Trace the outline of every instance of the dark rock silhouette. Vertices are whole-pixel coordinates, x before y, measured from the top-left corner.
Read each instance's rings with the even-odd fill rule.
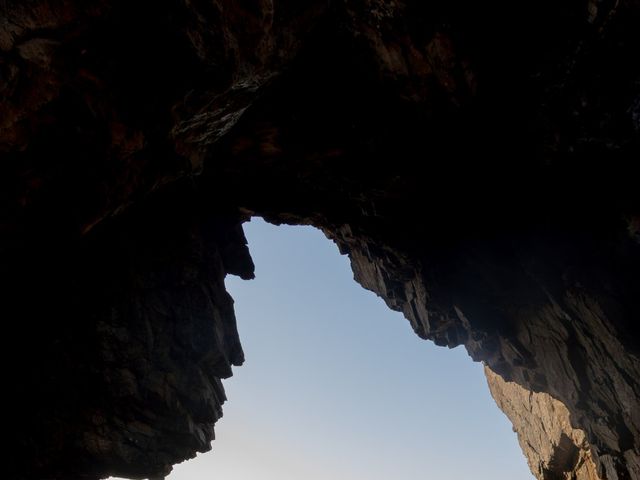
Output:
[[[163,477],[177,463],[209,448],[225,397],[220,381],[243,361],[231,300],[222,283],[226,273],[251,278],[254,271],[240,224],[254,214],[273,222],[318,226],[350,256],[356,280],[407,316],[418,336],[449,346],[464,344],[471,355],[505,380],[564,403],[572,429],[584,431],[584,445],[600,479],[640,479],[640,280],[640,211],[637,174],[640,121],[640,5],[634,0],[536,3],[449,1],[206,1],[6,0],[0,7],[0,288],[7,346],[9,478]],[[540,478],[581,478],[577,463],[558,452],[536,474]],[[537,416],[515,407],[511,418],[535,424]],[[574,448],[557,440],[564,452]]]

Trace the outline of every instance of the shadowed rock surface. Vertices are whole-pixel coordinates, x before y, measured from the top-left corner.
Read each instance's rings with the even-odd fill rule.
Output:
[[[640,206],[636,174],[640,135],[640,7],[634,0],[480,4],[472,1],[358,1],[196,0],[146,1],[6,0],[0,7],[0,278],[10,393],[8,408],[9,478],[98,478],[113,475],[137,478],[165,476],[172,465],[209,448],[225,397],[221,382],[243,359],[231,300],[222,281],[228,273],[251,279],[254,271],[240,224],[254,214],[275,223],[308,224],[320,228],[351,258],[355,279],[405,315],[419,336],[449,346],[464,344],[472,357],[538,399],[532,408],[517,386],[502,405],[517,427],[559,425],[602,480],[640,479],[640,280]],[[542,469],[528,456],[538,479],[581,478],[577,463],[555,454],[564,439],[547,436],[532,450],[550,453]],[[571,437],[579,429],[584,440]]]

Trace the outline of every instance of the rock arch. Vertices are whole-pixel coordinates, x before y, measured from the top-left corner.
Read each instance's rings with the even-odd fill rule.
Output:
[[[533,392],[544,392],[566,406],[572,428],[583,430],[586,448],[599,478],[640,479],[640,371],[637,322],[640,299],[637,190],[633,169],[638,150],[638,8],[635,2],[544,2],[533,8],[504,1],[488,6],[470,2],[289,2],[170,1],[158,6],[155,2],[5,1],[0,24],[2,111],[1,273],[11,396],[9,430],[12,440],[10,475],[16,478],[97,478],[110,474],[135,477],[162,476],[177,462],[208,448],[224,397],[220,380],[243,360],[231,302],[222,282],[227,272],[250,278],[253,268],[240,224],[253,214],[275,223],[312,224],[322,229],[351,258],[356,280],[406,315],[418,335],[444,345],[462,344],[501,377]],[[574,478],[578,464],[551,445],[549,461],[537,472],[540,478]],[[571,434],[564,432],[556,446],[567,452]],[[530,411],[526,422],[542,425]]]

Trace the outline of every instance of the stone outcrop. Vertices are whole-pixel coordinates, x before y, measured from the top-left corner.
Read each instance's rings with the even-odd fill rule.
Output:
[[[117,220],[117,228],[108,228],[84,242],[60,243],[49,237],[50,245],[30,244],[31,257],[3,263],[3,301],[7,308],[5,335],[11,342],[4,351],[8,361],[21,366],[7,372],[12,394],[7,400],[9,431],[19,432],[10,450],[9,478],[97,478],[114,474],[138,478],[167,475],[173,464],[194,456],[197,451],[208,451],[214,436],[213,426],[223,413],[221,407],[226,398],[220,379],[231,375],[231,365],[241,365],[244,357],[236,329],[232,298],[224,290],[224,276],[230,272],[251,279],[253,268],[237,218],[224,212],[214,216],[206,215],[185,191],[178,205],[174,196],[158,195],[154,202],[155,211],[132,211]]]
[[[584,431],[572,427],[569,412],[564,405],[546,393],[534,393],[513,382],[508,382],[485,366],[485,372],[491,393],[498,405],[512,423],[531,470],[538,479],[555,478],[570,480],[601,480],[592,457],[591,451]]]
[[[308,224],[320,228],[351,258],[355,279],[405,315],[419,336],[449,346],[464,344],[473,358],[535,397],[558,401],[516,409],[539,431],[547,424],[549,404],[561,415],[564,434],[589,455],[600,479],[639,480],[640,426],[640,284],[639,199],[635,172],[640,144],[640,7],[636,1],[537,2],[413,1],[171,0],[166,2],[106,0],[7,0],[0,7],[0,287],[9,370],[9,478],[97,478],[113,475],[137,478],[165,476],[172,465],[207,449],[225,397],[220,383],[243,358],[231,301],[222,281],[228,273],[250,278],[254,272],[240,224],[253,214],[275,223]],[[551,436],[535,452],[551,452],[540,478],[571,478],[584,463],[561,460]]]

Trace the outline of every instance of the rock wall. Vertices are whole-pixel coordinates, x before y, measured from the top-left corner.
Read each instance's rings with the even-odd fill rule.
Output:
[[[7,372],[12,394],[7,399],[7,429],[16,435],[8,448],[8,478],[100,478],[111,475],[135,478],[164,477],[174,464],[209,449],[214,436],[213,424],[220,418],[226,397],[220,380],[231,375],[231,365],[241,365],[244,358],[235,323],[232,299],[224,289],[224,276],[230,272],[251,279],[253,267],[237,217],[220,211],[215,217],[204,213],[189,193],[183,192],[178,205],[173,195],[154,198],[154,212],[139,206],[81,242],[60,243],[50,236],[44,246],[37,238],[28,246],[29,258],[19,257],[2,264],[3,303],[6,307],[5,334],[10,341],[3,354],[14,367]]]
[[[571,428],[582,430],[599,478],[639,480],[640,426],[640,285],[639,198],[635,173],[640,143],[640,6],[633,0],[522,4],[500,0],[489,5],[467,0],[297,2],[286,0],[185,0],[126,2],[118,0],[7,0],[0,7],[0,296],[10,346],[4,352],[11,387],[8,478],[162,477],[176,463],[207,449],[225,397],[220,381],[243,361],[231,301],[222,284],[226,273],[251,278],[253,269],[240,224],[256,214],[276,223],[309,224],[322,229],[351,258],[355,279],[405,315],[419,336],[445,346],[464,344],[473,358],[535,395],[546,393],[566,407]],[[578,475],[552,454],[543,478]],[[527,421],[542,428],[548,418],[541,403]]]
[[[485,372],[491,393],[498,405],[513,424],[521,447],[527,459],[530,469],[538,479],[557,478],[572,480],[600,480],[584,430],[572,428],[569,412],[565,406],[546,393],[534,393],[513,382],[508,382],[485,366]]]
[[[537,452],[551,452],[547,468],[539,470],[537,457],[528,455],[533,472],[541,479],[568,478],[586,474],[602,478],[637,478],[640,473],[638,448],[632,439],[637,428],[639,361],[635,353],[629,351],[614,325],[622,304],[600,287],[611,279],[600,269],[595,284],[587,285],[591,270],[579,275],[575,269],[589,261],[592,269],[596,262],[595,256],[573,258],[556,243],[551,250],[565,252],[566,256],[552,257],[547,249],[543,258],[537,249],[513,239],[511,243],[499,243],[500,252],[496,258],[496,243],[475,242],[455,252],[455,259],[441,251],[417,270],[415,258],[363,240],[362,235],[349,236],[338,241],[350,253],[356,280],[383,297],[391,308],[403,311],[418,335],[450,347],[463,343],[474,360],[483,361],[498,373],[489,375],[493,395],[521,434],[521,443],[531,435],[537,440],[529,447]],[[586,451],[594,464],[586,467],[580,461],[561,463],[553,454],[556,441],[552,429],[563,424],[579,447],[578,452]],[[545,269],[555,262],[565,280],[551,289],[553,280],[535,267],[545,261]],[[577,236],[565,246],[575,248],[585,237]],[[550,437],[535,437],[537,432],[546,430]],[[514,257],[505,262],[507,248]],[[614,260],[609,257],[601,265],[610,265]],[[624,289],[614,288],[616,295]],[[561,443],[559,449],[570,448]]]

